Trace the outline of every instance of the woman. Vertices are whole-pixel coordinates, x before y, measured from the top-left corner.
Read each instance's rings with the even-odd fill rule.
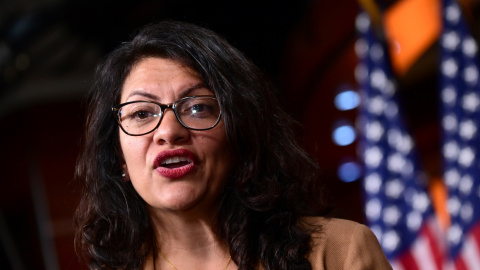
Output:
[[[124,43],[109,55],[98,67],[90,96],[84,148],[77,165],[77,176],[84,184],[83,195],[76,214],[76,248],[91,269],[326,269],[390,269],[374,235],[364,226],[348,221],[310,217],[308,192],[316,176],[317,166],[298,145],[294,138],[291,118],[281,110],[275,99],[272,87],[257,68],[228,43],[211,31],[190,24],[175,22],[164,22],[146,26],[129,42]]]

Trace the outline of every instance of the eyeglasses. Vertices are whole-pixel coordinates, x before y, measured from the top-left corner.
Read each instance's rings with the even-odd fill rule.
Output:
[[[173,110],[176,117],[182,126],[188,129],[197,130],[206,130],[211,129],[217,125],[220,120],[221,114],[220,108],[217,99],[213,96],[193,96],[180,99],[170,104],[163,104],[152,101],[133,101],[120,104],[112,107],[112,109],[122,130],[127,134],[133,136],[139,136],[147,134],[157,129],[160,124],[166,109],[169,108]]]

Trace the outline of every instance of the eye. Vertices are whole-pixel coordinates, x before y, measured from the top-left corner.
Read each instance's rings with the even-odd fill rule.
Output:
[[[216,100],[211,98],[193,98],[183,101],[179,106],[179,114],[183,117],[204,118],[208,118],[213,116],[218,115],[218,104]]]
[[[122,121],[147,121],[154,118],[158,116],[159,110],[156,105],[157,104],[145,103],[134,103],[126,105],[122,109]]]
[[[153,115],[152,114],[152,113],[145,110],[141,110],[134,112],[130,117],[132,118],[143,119],[147,118]]]
[[[211,110],[211,108],[205,104],[198,103],[200,104],[194,104],[190,109],[191,113],[194,114],[205,112],[207,112]]]

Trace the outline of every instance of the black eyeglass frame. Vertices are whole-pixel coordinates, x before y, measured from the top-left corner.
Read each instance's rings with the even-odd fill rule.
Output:
[[[191,96],[182,98],[172,103],[168,104],[164,104],[157,102],[153,101],[143,100],[132,101],[112,106],[112,111],[114,114],[116,119],[119,126],[125,134],[132,136],[142,136],[150,133],[156,130],[160,125],[164,115],[166,109],[172,109],[177,119],[182,126],[188,129],[193,130],[202,131],[211,129],[215,127],[220,121],[222,115],[222,111],[220,108],[220,112],[218,118],[214,124],[210,127],[201,129],[192,128],[183,123],[178,114],[176,108],[177,104],[185,100],[195,98],[209,98],[218,101],[216,97],[211,95],[198,95],[196,96]],[[132,134],[126,131],[122,126],[120,117],[119,113],[121,108],[126,105],[136,103],[144,103],[144,102],[158,105],[161,109],[161,115],[159,118],[158,122],[155,127],[151,130],[147,132],[140,134]]]

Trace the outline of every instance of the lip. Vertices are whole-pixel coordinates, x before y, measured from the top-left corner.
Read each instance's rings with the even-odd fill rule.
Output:
[[[188,174],[192,172],[196,167],[195,162],[195,155],[190,151],[186,149],[178,149],[174,150],[169,150],[163,151],[157,155],[154,161],[154,165],[155,171],[165,178],[173,179],[177,179],[183,177]],[[185,158],[190,162],[187,164],[179,167],[173,168],[168,168],[161,165],[165,160],[175,157],[181,157]]]

